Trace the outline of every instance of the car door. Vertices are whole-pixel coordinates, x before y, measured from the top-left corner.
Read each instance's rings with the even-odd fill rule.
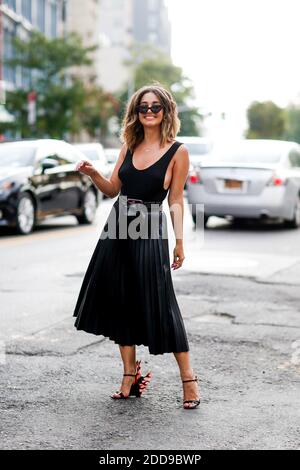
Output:
[[[47,145],[43,145],[38,149],[36,161],[31,182],[34,187],[37,200],[37,214],[38,218],[61,213],[62,211],[59,195],[60,195],[59,186],[60,186],[59,167],[60,163],[54,147]],[[44,164],[53,165],[52,167],[44,168]]]
[[[89,177],[85,175],[81,175],[78,171],[75,170],[76,164],[84,156],[71,145],[62,141],[56,143],[56,152],[59,158],[60,163],[59,172],[59,198],[60,204],[64,211],[71,212],[79,208],[81,204],[83,181],[84,179],[88,185],[89,183]]]

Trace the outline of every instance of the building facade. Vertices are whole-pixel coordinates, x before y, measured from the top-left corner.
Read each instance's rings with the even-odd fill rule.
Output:
[[[97,46],[99,49],[100,42],[99,22],[100,8],[100,0],[68,0],[66,21],[67,31],[70,32],[74,32],[81,36],[84,47]],[[98,73],[99,69],[98,64],[99,60],[98,56],[99,50],[98,48],[88,56],[92,59],[92,65],[82,66],[75,69],[72,71],[87,84],[92,83],[98,83]]]
[[[66,0],[0,0],[0,11],[1,57],[5,59],[10,59],[14,57],[14,51],[12,40],[16,35],[25,41],[31,30],[39,30],[48,37],[55,37],[63,35],[65,30],[65,14]],[[7,90],[28,85],[30,78],[27,72],[19,67],[11,67],[5,64],[1,61],[0,71],[1,81],[4,81],[4,86]]]
[[[171,32],[167,9],[163,0],[146,0],[142,1],[138,0],[133,0],[133,37],[136,42],[143,43],[150,43],[161,49],[163,51],[168,55],[170,55],[171,38]]]
[[[100,0],[100,16],[99,20],[101,44],[98,66],[99,68],[99,83],[107,90],[113,92],[118,91],[126,82],[130,82],[130,68],[126,65],[126,61],[131,60],[130,47],[136,43],[145,44],[152,44],[163,51],[170,56],[171,32],[167,9],[163,0]]]

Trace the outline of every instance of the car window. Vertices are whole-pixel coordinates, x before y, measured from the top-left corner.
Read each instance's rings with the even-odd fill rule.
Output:
[[[292,167],[296,167],[300,168],[300,152],[298,150],[294,149],[290,151],[289,156],[289,161]]]
[[[221,161],[225,161],[241,163],[259,163],[263,164],[274,163],[279,163],[282,157],[283,151],[282,146],[272,145],[262,145],[254,140],[250,142],[244,142],[238,145],[223,145],[225,146],[216,145],[213,149],[211,154],[211,158],[215,160]]]
[[[84,155],[89,159],[95,161],[100,162],[103,164],[107,163],[106,162],[106,157],[104,151],[104,150],[101,144],[97,144],[94,146],[87,146],[79,147],[79,148]]]
[[[63,155],[55,152],[51,155],[50,155],[45,158],[50,158],[57,161],[58,165],[66,165],[71,163],[69,159],[65,158],[64,157]]]
[[[84,155],[89,159],[98,161],[99,158],[98,153],[95,149],[87,148],[82,148],[81,150]]]
[[[105,151],[105,155],[108,162],[109,163],[116,163],[116,162],[118,158],[120,153],[120,149],[106,149]]]
[[[95,160],[97,161],[101,160],[102,162],[102,159],[98,157],[101,157],[98,152],[95,148],[85,148],[85,147],[81,149],[82,153],[84,153],[85,156],[91,160]]]
[[[209,151],[209,145],[205,143],[185,143],[185,145],[187,148],[191,156],[192,155],[203,155],[208,153]]]

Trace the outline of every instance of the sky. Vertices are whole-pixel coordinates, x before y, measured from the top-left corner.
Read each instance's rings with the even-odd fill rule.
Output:
[[[300,0],[165,0],[169,13],[172,30],[172,48],[171,53],[174,64],[182,67],[185,75],[192,79],[196,93],[196,101],[199,106],[216,116],[224,110],[234,132],[239,132],[246,127],[245,110],[253,100],[271,100],[280,106],[285,106],[291,102],[300,102]]]

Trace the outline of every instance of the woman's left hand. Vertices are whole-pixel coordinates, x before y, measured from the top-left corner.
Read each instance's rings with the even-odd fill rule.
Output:
[[[174,270],[180,268],[185,258],[183,249],[182,245],[176,245],[173,251],[173,262],[171,266]]]

